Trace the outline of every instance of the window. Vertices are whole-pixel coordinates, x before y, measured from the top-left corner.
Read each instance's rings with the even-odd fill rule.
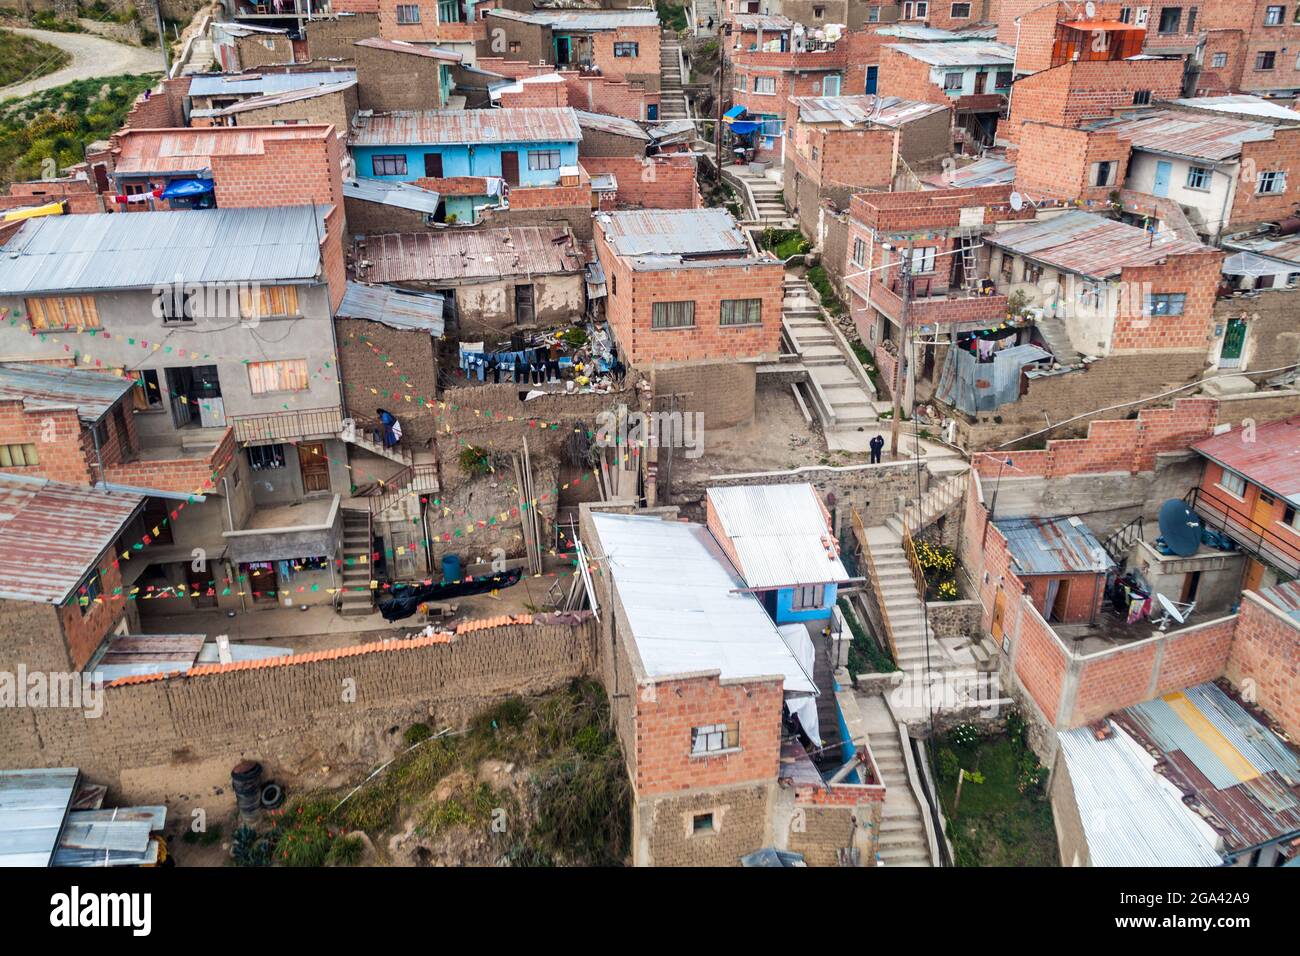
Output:
[[[865,264],[865,242],[860,238],[855,238],[854,243],[852,260],[855,265],[862,266]]]
[[[559,150],[534,150],[528,152],[528,168],[533,171],[546,170],[556,170],[560,168],[561,162],[561,155]]]
[[[1012,72],[1008,70],[1000,70],[996,73],[995,82],[995,89],[1008,89],[1012,84]]]
[[[250,468],[255,471],[280,469],[285,467],[284,447],[281,443],[261,446],[249,446],[246,450]]]
[[[1281,5],[1271,5],[1265,8],[1264,25],[1269,26],[1281,25],[1284,19],[1285,7]]]
[[[372,156],[372,174],[376,176],[384,176],[405,175],[407,171],[407,157],[402,154],[380,154]]]
[[[251,392],[256,395],[288,391],[300,391],[308,389],[308,375],[306,359],[292,359],[275,361],[249,362],[248,367]]]
[[[0,445],[0,467],[25,467],[40,464],[35,444],[24,443],[22,444],[6,444]]]
[[[453,23],[461,21],[461,14],[458,0],[439,0],[438,7],[438,14],[439,22],[446,23]]]
[[[398,4],[396,10],[396,22],[399,24],[416,24],[420,23],[420,7],[416,4]]]
[[[1132,22],[1132,8],[1128,7],[1122,7],[1119,14],[1119,22],[1125,23],[1127,24]]]
[[[811,148],[811,158],[815,163],[819,157],[819,148],[814,144]]]
[[[1224,467],[1219,484],[1221,487],[1237,497],[1244,497],[1246,483],[1243,476]]]
[[[1300,531],[1300,510],[1293,506],[1289,505],[1284,508],[1282,523],[1286,525],[1291,529],[1295,531]]]
[[[739,722],[732,722],[693,727],[691,731],[691,755],[711,753],[739,749]]]
[[[824,6],[813,6],[813,15],[814,19],[823,19],[825,14],[825,10]]]
[[[1286,171],[1264,171],[1259,174],[1257,180],[1257,194],[1280,194],[1285,192],[1286,186]]]
[[[713,813],[705,813],[703,814],[694,814],[692,821],[692,832],[696,834],[702,834],[715,832],[714,819]]]
[[[775,77],[769,76],[754,76],[753,92],[761,94],[775,94]]]
[[[100,571],[96,568],[76,592],[73,599],[78,605],[83,616],[87,614],[94,605],[96,600],[102,592],[102,586]]]
[[[1151,90],[1136,90],[1133,96],[1133,105],[1149,105],[1151,102]]]
[[[915,19],[925,19],[928,14],[928,2],[917,2],[915,5]]]
[[[912,249],[912,258],[911,271],[913,275],[935,272],[936,247],[925,247]]]
[[[1211,58],[1211,64],[1212,68],[1225,68],[1227,65],[1228,56],[1226,52],[1215,52]],[[1296,8],[1300,11],[1300,6]]]
[[[867,21],[873,23],[880,22],[880,15],[881,11],[879,6],[873,6],[868,8]]]
[[[692,328],[695,324],[694,316],[695,308],[695,301],[679,301],[677,302],[654,302],[652,308],[652,317],[651,328],[658,329]]]
[[[38,330],[77,330],[101,327],[94,298],[90,296],[61,296],[26,299],[25,305],[32,328]]]
[[[286,285],[284,286],[260,286],[250,289],[240,288],[240,314],[245,319],[283,316],[295,316],[300,314],[296,286]]]
[[[639,44],[636,42],[614,42],[614,53],[615,57],[626,57],[635,58],[639,56]]]
[[[195,290],[186,291],[183,286],[176,286],[165,289],[157,298],[159,311],[164,322],[193,322]]]
[[[1198,7],[1190,7],[1188,13],[1186,28],[1185,32],[1190,33],[1194,32],[1198,14]]]
[[[509,53],[519,53],[521,50],[521,45],[520,41],[509,41],[508,47]]]
[[[158,373],[155,369],[136,371],[132,393],[134,409],[139,410],[160,407],[162,403],[162,393],[159,387]]]
[[[1091,185],[1097,187],[1101,187],[1113,185],[1116,179],[1117,163],[1110,161],[1102,161],[1092,164]]]
[[[971,6],[969,2],[951,3],[950,16],[953,19],[966,19],[970,17]]]
[[[736,326],[757,325],[761,324],[761,299],[748,299],[722,300],[720,307],[720,325],[725,326]]]
[[[944,91],[961,91],[963,84],[964,74],[960,72],[949,72],[944,74]]]
[[[1269,71],[1274,69],[1276,56],[1274,51],[1260,51],[1257,55],[1255,61],[1255,71]]]
[[[1169,34],[1179,32],[1181,21],[1182,12],[1181,7],[1166,7],[1161,10],[1159,19],[1158,32],[1162,34]]]
[[[824,585],[803,585],[793,588],[792,610],[798,611],[802,610],[819,609],[823,606],[824,598]]]
[[[1144,315],[1151,316],[1179,316],[1183,314],[1186,297],[1185,293],[1156,293],[1158,294],[1147,294],[1144,311]]]
[[[1209,191],[1212,173],[1209,168],[1197,166],[1189,166],[1186,183],[1187,188],[1202,191]]]

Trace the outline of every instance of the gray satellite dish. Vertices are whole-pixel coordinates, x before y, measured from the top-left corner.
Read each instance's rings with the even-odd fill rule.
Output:
[[[1013,211],[1020,211],[1023,207],[1024,203],[1022,195],[1017,191],[1010,192],[1009,203]]]
[[[1157,592],[1155,598],[1167,615],[1169,615],[1176,623],[1180,624],[1185,623],[1186,619],[1185,614],[1180,610],[1178,606],[1164,595]]]
[[[1202,522],[1199,516],[1180,499],[1175,498],[1166,501],[1159,510],[1158,521],[1160,532],[1169,548],[1179,557],[1189,557],[1195,554],[1201,542]]]

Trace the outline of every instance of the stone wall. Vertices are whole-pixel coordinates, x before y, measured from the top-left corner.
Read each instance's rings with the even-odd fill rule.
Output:
[[[950,638],[975,637],[982,633],[980,623],[983,608],[978,600],[960,600],[948,602],[932,601],[927,604],[927,614],[931,635],[936,638]]]

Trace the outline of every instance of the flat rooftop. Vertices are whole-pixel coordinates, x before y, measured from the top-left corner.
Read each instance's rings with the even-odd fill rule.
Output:
[[[581,273],[584,263],[583,257],[567,228],[530,226],[506,228],[465,230],[449,229],[426,233],[367,236],[358,245],[358,277],[367,282],[385,283],[406,281],[449,282],[468,280],[499,280],[506,276]]]

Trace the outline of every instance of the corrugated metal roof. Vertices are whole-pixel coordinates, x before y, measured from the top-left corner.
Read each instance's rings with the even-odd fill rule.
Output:
[[[1265,237],[1239,239],[1231,237],[1224,240],[1224,246],[1231,249],[1241,249],[1286,265],[1300,266],[1300,236]],[[1287,271],[1298,271],[1293,269]]]
[[[210,173],[212,156],[264,155],[267,142],[308,139],[323,140],[332,133],[329,124],[301,124],[285,126],[216,127],[195,128],[127,130],[120,135],[114,150],[113,176],[118,177]]]
[[[768,588],[845,581],[850,576],[839,558],[826,513],[816,491],[810,483],[708,488],[707,495],[718,517],[722,531],[731,542],[747,585],[752,588]]]
[[[969,35],[964,37],[952,31],[918,24],[899,23],[878,27],[875,31],[876,35],[928,42],[939,42],[970,39]]]
[[[1241,431],[1233,429],[1195,443],[1190,447],[1204,456],[1243,475],[1251,482],[1260,485],[1300,506],[1300,415],[1294,417],[1257,426],[1251,440],[1245,440]]]
[[[1170,110],[1150,110],[1086,124],[1089,129],[1105,129],[1130,142],[1133,148],[1214,162],[1226,161],[1240,156],[1243,143],[1273,140],[1275,127],[1271,125]]]
[[[238,281],[288,282],[315,279],[319,274],[326,207],[298,206],[269,208],[239,208],[57,216],[27,220],[0,252],[0,296],[48,292],[70,293],[112,289],[150,289],[182,279],[187,283]]]
[[[2,363],[0,367],[0,400],[21,400],[26,408],[35,409],[46,407],[75,407],[82,422],[93,424],[102,418],[132,387],[130,379],[100,372],[27,363]]]
[[[210,115],[232,115],[259,109],[277,106],[343,92],[357,86],[356,80],[352,79],[337,83],[305,89],[251,97],[218,111],[210,111]]]
[[[363,39],[355,41],[353,45],[415,55],[435,59],[458,63],[462,62],[463,58],[462,54],[453,50],[438,47],[412,43],[406,41],[387,39],[380,37],[368,37]]]
[[[658,29],[659,21],[657,13],[653,9],[547,11],[539,10],[524,12],[501,9],[490,10],[488,15],[548,26],[561,31],[586,31],[611,30],[626,27],[652,27]]]
[[[504,276],[580,273],[584,262],[567,229],[552,227],[513,227],[509,228],[464,230],[453,228],[427,233],[368,236],[362,241],[357,270],[359,277],[369,282],[432,281],[475,279],[498,279]]]
[[[768,32],[783,32],[791,30],[795,23],[789,18],[782,15],[754,14],[750,13],[735,13],[732,18],[734,29],[743,32],[763,31]]]
[[[676,210],[651,209],[613,212],[598,214],[595,219],[606,239],[617,254],[630,257],[643,256],[675,257],[721,253],[747,255],[751,250],[735,220],[725,209],[704,208]]]
[[[357,179],[343,180],[343,195],[348,198],[387,205],[430,214],[436,213],[440,199],[439,193],[411,184],[394,181],[377,180],[362,177]]]
[[[1115,564],[1085,524],[1077,517],[997,519],[994,524],[1007,540],[1010,553],[1017,566],[1017,575],[1103,573]]]
[[[1177,104],[1203,110],[1208,110],[1236,115],[1261,117],[1284,120],[1300,123],[1300,112],[1285,106],[1278,102],[1247,94],[1228,95],[1209,97],[1199,97],[1173,100]]]
[[[1180,239],[1167,232],[1156,233],[1078,210],[1020,225],[985,236],[986,243],[1067,271],[1096,278],[1106,278],[1120,274],[1123,268],[1163,264],[1172,255],[1197,254],[1222,254],[1218,250],[1190,240]]]
[[[128,676],[163,673],[186,672],[194,665],[206,638],[204,634],[150,635],[114,635],[100,659],[89,669],[106,682]]]
[[[50,866],[81,775],[76,768],[0,770],[0,867],[43,867]]]
[[[1205,683],[1126,709],[1113,719],[1159,759],[1158,772],[1175,786],[1220,834],[1227,852],[1236,852],[1300,832],[1300,759],[1283,741],[1213,683]]]
[[[493,109],[398,111],[370,114],[358,113],[354,119],[350,143],[355,146],[398,145],[462,145],[492,143],[548,142],[576,142],[581,140],[581,132],[574,109],[568,107],[536,107]]]
[[[923,182],[943,188],[973,188],[996,185],[1002,185],[1014,182],[1016,167],[1004,159],[996,157],[989,157],[944,173],[926,178]]]
[[[188,96],[197,97],[240,95],[264,95],[338,83],[346,79],[356,80],[356,70],[247,73],[235,74],[218,74],[202,73],[191,76]]]
[[[1271,587],[1262,589],[1258,592],[1259,596],[1272,604],[1293,620],[1300,626],[1300,580],[1276,584]]]
[[[795,97],[790,100],[799,109],[799,121],[807,123],[841,123],[848,127],[870,124],[897,127],[935,113],[948,113],[948,108],[942,105],[904,99],[894,96],[877,96],[859,95],[832,97]]]
[[[657,141],[663,141],[674,140],[678,138],[695,138],[695,125],[691,120],[685,119],[666,120],[650,127],[648,131],[651,138]]]
[[[636,122],[626,118],[610,115],[576,110],[576,115],[579,126],[584,129],[592,129],[649,142],[651,136]]]
[[[9,474],[0,474],[0,599],[65,604],[124,527],[143,505],[144,496],[95,490]]]
[[[707,529],[700,525],[651,517],[597,512],[591,516],[600,541],[598,546],[629,622],[632,637],[646,677],[653,679],[682,674],[717,671],[721,680],[743,680],[768,676],[784,676],[784,692],[802,694],[817,693],[811,675],[806,674],[754,594],[735,592],[744,585]]]
[[[1014,48],[1008,45],[982,40],[967,40],[954,42],[908,44],[887,44],[889,48],[935,66],[951,66],[958,67],[984,65],[1011,65],[1015,56]]]
[[[1093,866],[1216,866],[1222,864],[1211,833],[1183,803],[1177,790],[1154,773],[1151,759],[1125,731],[1112,725],[1113,735],[1100,741],[1087,726],[1058,734],[1088,848],[1089,860]]]
[[[339,318],[352,318],[376,321],[395,329],[421,331],[440,338],[444,331],[444,298],[438,294],[408,291],[385,285],[370,285],[349,281],[346,285],[345,295],[336,314]]]

